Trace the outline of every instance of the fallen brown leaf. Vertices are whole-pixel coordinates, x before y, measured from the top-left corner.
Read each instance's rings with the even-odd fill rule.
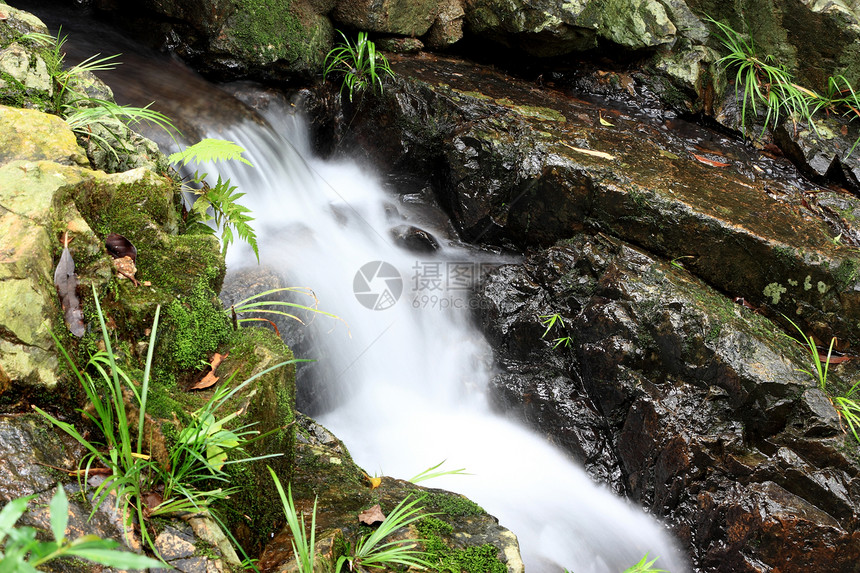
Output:
[[[210,361],[210,369],[214,372],[221,363],[225,359],[229,356],[229,353],[222,354],[218,353],[214,353]]]
[[[66,324],[72,334],[80,339],[86,332],[81,306],[76,291],[78,280],[75,271],[75,264],[68,247],[69,242],[68,233],[64,233],[64,246],[61,256],[54,273],[54,283],[60,298]]]
[[[386,517],[383,513],[379,504],[377,504],[372,507],[364,511],[359,514],[359,522],[366,525],[373,526],[382,523]]]
[[[615,156],[604,152],[587,149],[580,148],[570,145],[565,142],[560,142],[565,146],[577,152],[600,158],[612,160],[615,159]]]
[[[848,361],[855,357],[851,356],[832,356],[828,357],[819,353],[819,358],[822,362],[826,362],[830,364],[840,364]]]
[[[133,244],[125,237],[116,233],[110,233],[105,239],[105,244],[108,251],[114,259],[126,257],[130,257],[132,261],[136,261],[137,251]]]
[[[215,375],[214,371],[210,371],[198,382],[189,388],[189,390],[200,390],[208,388],[214,385],[219,379],[219,377]]]

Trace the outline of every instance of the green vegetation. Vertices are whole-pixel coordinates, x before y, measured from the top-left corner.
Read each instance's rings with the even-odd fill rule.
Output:
[[[559,329],[564,329],[565,325],[563,319],[559,313],[553,313],[555,314],[542,315],[539,317],[542,325],[547,328],[541,336],[543,340],[555,326]],[[557,349],[559,346],[570,347],[571,343],[571,337],[567,335],[557,337],[552,340],[553,345],[553,349]]]
[[[431,479],[447,475],[471,475],[464,471],[466,468],[462,468],[451,470],[445,470],[435,471],[443,465],[446,460],[443,461],[431,467],[430,467],[409,479],[408,481],[415,484]]]
[[[215,186],[211,187],[206,181],[207,174],[196,171],[190,178],[190,184],[184,187],[194,193],[196,198],[189,213],[187,223],[189,230],[211,234],[221,230],[222,253],[226,253],[227,248],[233,241],[233,232],[250,245],[259,263],[259,253],[254,229],[249,225],[254,219],[250,215],[250,210],[236,202],[246,194],[237,192],[237,188],[231,184],[230,179],[222,180],[219,174]],[[204,139],[199,142],[179,152],[170,155],[168,161],[185,166],[192,162],[198,164],[235,159],[250,166],[252,164],[242,156],[244,149],[231,141]],[[206,224],[211,221],[215,225],[214,230]]]
[[[208,509],[214,501],[226,498],[234,489],[228,488],[201,489],[213,482],[230,483],[230,477],[222,468],[227,464],[245,463],[281,454],[264,455],[253,458],[243,456],[244,447],[263,437],[246,425],[234,430],[228,430],[223,426],[237,416],[233,413],[221,419],[216,419],[216,412],[255,379],[294,361],[284,361],[253,376],[231,389],[232,377],[216,391],[204,407],[192,414],[190,424],[178,434],[167,463],[161,463],[152,455],[143,452],[144,443],[150,443],[151,436],[144,432],[145,426],[151,367],[157,334],[160,306],[156,310],[141,385],[137,387],[118,363],[94,286],[93,293],[105,349],[95,354],[83,370],[79,370],[65,349],[57,344],[87,395],[89,406],[80,413],[95,426],[103,442],[97,442],[82,434],[73,425],[61,421],[35,406],[37,411],[84,446],[88,453],[81,461],[82,476],[96,467],[107,468],[111,473],[95,491],[93,512],[113,491],[127,528],[136,518],[144,543],[157,552],[146,524],[149,518],[179,511],[200,511]],[[136,436],[129,422],[132,412],[136,412],[138,422]],[[95,378],[89,373],[90,368],[99,374]],[[238,457],[228,461],[227,452]]]
[[[168,325],[168,332],[163,342],[166,348],[167,357],[172,366],[180,370],[198,369],[202,360],[211,354],[232,333],[229,320],[213,301],[216,300],[216,295],[206,283],[202,281],[194,285],[191,295],[183,300],[177,299],[170,302],[165,309]]]
[[[318,300],[314,292],[309,287],[283,287],[265,291],[249,297],[233,305],[224,311],[233,314],[236,328],[241,323],[256,321],[268,321],[267,319],[259,317],[238,318],[238,315],[249,313],[274,314],[295,320],[305,325],[305,323],[300,317],[286,310],[278,310],[278,308],[293,309],[307,311],[313,314],[320,314],[343,321],[339,316],[318,309]],[[306,296],[312,300],[311,306],[285,301],[268,299],[256,300],[263,297],[283,293],[294,293]]]
[[[832,338],[825,358],[823,359],[812,337],[806,335],[798,325],[783,315],[786,320],[799,332],[803,342],[797,341],[807,347],[813,359],[814,371],[803,369],[798,370],[809,375],[816,381],[819,388],[830,393],[827,386],[829,367],[836,338]],[[831,396],[840,419],[844,419],[856,441],[860,444],[860,402],[853,397],[860,387],[860,381],[857,381],[843,396]]]
[[[658,557],[648,562],[648,554],[646,553],[639,562],[629,568],[625,569],[624,573],[668,573],[666,570],[654,568],[653,564],[657,561]]]
[[[133,106],[119,105],[111,101],[88,95],[81,87],[84,83],[83,78],[85,74],[115,69],[117,55],[103,57],[93,56],[70,68],[64,68],[65,54],[63,48],[67,37],[59,34],[55,37],[44,34],[32,32],[22,36],[22,40],[28,40],[47,48],[45,62],[54,85],[51,111],[63,117],[78,137],[87,140],[91,139],[102,148],[111,152],[119,162],[119,152],[128,152],[120,135],[112,131],[107,120],[115,120],[128,127],[142,121],[149,122],[162,128],[169,134],[178,130],[164,114],[150,109],[151,104],[142,108]],[[108,139],[94,128],[97,123],[112,137]]]
[[[289,529],[292,535],[291,544],[301,573],[314,573],[314,564],[316,555],[315,544],[315,535],[317,503],[315,498],[311,518],[310,535],[306,534],[304,515],[299,516],[294,504],[290,484],[286,495],[275,472],[270,468],[268,468],[277,489]]]
[[[373,91],[378,87],[380,94],[383,89],[382,74],[394,75],[385,56],[377,52],[374,42],[367,40],[366,32],[359,32],[357,42],[353,45],[343,32],[338,31],[344,40],[342,44],[332,49],[326,56],[323,79],[332,74],[343,74],[341,90],[347,89],[351,102],[355,92],[361,92],[370,87]]]
[[[424,498],[428,506],[434,508],[439,512],[446,515],[457,516],[464,516],[481,515],[486,513],[484,509],[474,502],[463,496],[451,493],[429,493]]]
[[[823,94],[797,84],[785,66],[776,62],[771,55],[759,56],[753,38],[745,36],[724,23],[708,18],[706,19],[717,27],[720,40],[729,53],[717,62],[735,73],[735,92],[741,103],[741,125],[744,130],[748,122],[748,106],[754,116],[759,114],[759,106],[765,110],[764,129],[778,124],[783,113],[794,122],[804,121],[818,134],[813,115],[822,110],[841,114],[851,119],[860,118],[860,98],[847,79],[841,75],[829,78]],[[850,149],[849,155],[860,142],[859,138]]]
[[[142,555],[116,549],[120,545],[112,540],[102,539],[94,535],[87,535],[71,540],[65,538],[65,532],[68,522],[68,502],[64,489],[60,483],[49,505],[52,541],[42,541],[37,539],[37,530],[30,527],[15,527],[15,524],[26,511],[28,504],[36,495],[15,499],[7,503],[0,512],[0,570],[4,573],[35,573],[39,567],[61,557],[77,557],[118,569],[140,569],[165,567],[164,563]]]
[[[434,517],[425,517],[416,526],[423,539],[423,543],[426,553],[426,560],[435,571],[450,573],[505,573],[508,569],[497,557],[498,549],[490,544],[484,544],[480,546],[473,546],[462,549],[455,549],[447,545],[440,536],[452,533],[453,527],[449,524]]]
[[[405,539],[383,542],[386,538],[397,530],[424,518],[423,507],[415,507],[424,498],[417,498],[409,502],[408,495],[391,511],[377,528],[369,535],[362,537],[346,554],[339,557],[335,566],[335,571],[340,571],[343,565],[347,565],[350,572],[359,567],[388,568],[393,564],[422,569],[429,567],[425,552],[414,548],[418,545],[414,540]]]

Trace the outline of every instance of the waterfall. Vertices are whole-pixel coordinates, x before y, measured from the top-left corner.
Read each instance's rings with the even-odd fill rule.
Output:
[[[253,168],[238,163],[208,167],[209,174],[219,172],[246,193],[240,202],[253,210],[262,263],[287,274],[296,286],[311,286],[319,298],[321,309],[338,315],[348,325],[318,317],[320,353],[330,375],[316,383],[327,385],[335,400],[319,420],[345,442],[357,463],[369,472],[406,479],[445,459],[445,468],[465,468],[471,475],[442,476],[427,485],[464,493],[517,534],[528,573],[559,573],[565,567],[577,573],[620,573],[647,553],[659,559],[657,565],[674,573],[688,572],[688,565],[661,524],[591,480],[580,467],[541,436],[490,410],[486,387],[493,373],[493,355],[483,335],[472,325],[469,290],[489,266],[513,262],[449,240],[444,223],[434,223],[415,206],[386,192],[372,173],[349,161],[322,161],[311,154],[307,126],[288,103],[274,98],[262,113],[266,122],[249,120],[250,110],[193,74],[125,43],[128,39],[93,22],[77,23],[75,14],[58,7],[45,10],[41,0],[28,7],[54,28],[70,34],[67,49],[77,48],[81,59],[95,53],[123,53],[124,66],[102,77],[112,86],[120,102],[144,105],[153,100],[174,119],[206,136],[233,140],[245,148]],[[395,244],[390,229],[415,222],[441,239],[439,251],[419,256]],[[242,244],[234,244],[227,255],[230,272],[252,263],[253,255]],[[75,36],[76,24],[86,30]]]
[[[385,192],[373,174],[348,161],[322,161],[311,156],[304,121],[283,104],[276,104],[263,113],[274,129],[247,122],[210,132],[241,143],[255,168],[236,164],[219,171],[248,193],[243,202],[255,213],[262,263],[281,270],[299,284],[313,287],[324,310],[335,313],[349,325],[350,337],[342,325],[325,325],[332,330],[320,337],[323,360],[330,361],[331,379],[317,382],[332,386],[337,397],[334,407],[319,419],[346,443],[357,463],[370,472],[406,479],[445,459],[445,469],[465,468],[471,475],[445,475],[428,484],[468,495],[518,536],[528,573],[559,572],[565,567],[578,573],[622,572],[648,552],[663,568],[679,573],[688,569],[661,524],[589,479],[583,470],[544,438],[491,411],[485,392],[493,371],[491,349],[471,320],[469,289],[487,266],[511,262],[443,239],[437,252],[420,256],[393,243],[390,228],[421,218],[410,205]],[[248,263],[250,253],[234,247],[229,262],[231,269]],[[444,228],[426,229],[444,236]]]

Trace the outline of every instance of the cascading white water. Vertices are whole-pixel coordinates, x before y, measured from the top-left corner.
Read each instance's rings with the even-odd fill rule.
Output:
[[[174,119],[193,125],[215,111],[219,119],[198,127],[213,137],[233,140],[246,148],[255,168],[220,164],[205,170],[228,177],[247,195],[240,201],[254,212],[262,263],[279,269],[316,292],[322,308],[345,319],[352,335],[339,322],[323,337],[323,360],[331,362],[332,379],[320,381],[335,387],[340,397],[336,407],[320,420],[345,441],[356,461],[370,472],[408,478],[446,458],[446,468],[465,468],[473,475],[440,477],[428,485],[465,493],[517,534],[528,573],[559,573],[563,566],[578,573],[619,573],[649,552],[663,569],[683,573],[689,568],[660,524],[591,481],[577,465],[541,437],[490,411],[485,392],[492,369],[492,354],[482,334],[470,323],[468,287],[473,286],[482,264],[507,262],[448,244],[432,256],[420,257],[395,246],[388,229],[418,214],[385,193],[373,176],[350,162],[324,162],[313,158],[306,141],[307,129],[286,105],[273,104],[264,114],[272,128],[251,121],[227,126],[232,111],[247,113],[223,98],[227,96],[181,67],[127,43],[126,36],[100,27],[94,35],[88,22],[67,49],[77,42],[80,60],[94,53],[124,53],[127,64],[105,78],[138,106],[153,100]],[[395,304],[383,310],[368,309],[355,297],[356,274],[364,267],[366,283],[357,285],[373,295],[394,286],[395,279],[375,276],[379,266],[363,267],[372,262],[386,262],[398,270],[403,287]],[[234,244],[230,251],[229,267],[234,270],[253,259],[250,251]],[[64,30],[74,29],[77,14],[54,5],[43,17],[61,13]],[[437,270],[442,283],[449,290],[435,290]],[[442,237],[445,229],[424,226]],[[41,12],[41,0],[29,8]],[[450,269],[460,269],[454,281]]]
[[[336,376],[324,383],[337,386],[338,405],[320,419],[348,445],[356,461],[372,473],[408,478],[444,459],[446,468],[464,468],[473,475],[442,476],[429,484],[467,494],[518,536],[528,573],[560,572],[563,566],[578,573],[618,573],[636,562],[647,552],[660,558],[657,564],[675,573],[687,571],[687,565],[660,524],[594,482],[568,457],[539,436],[490,411],[484,391],[492,371],[492,354],[482,334],[470,323],[468,290],[434,288],[452,280],[449,271],[456,267],[472,283],[482,263],[492,262],[462,247],[446,245],[431,256],[418,256],[394,245],[388,229],[411,217],[408,207],[385,193],[374,177],[351,162],[325,162],[312,157],[305,139],[306,127],[284,107],[274,107],[264,114],[275,130],[248,123],[224,129],[212,135],[240,142],[255,167],[218,168],[247,194],[242,202],[254,210],[262,263],[287,272],[296,282],[314,288],[324,309],[344,318],[352,334],[340,325],[323,337],[324,360],[331,361]],[[355,297],[354,289],[398,295],[397,280],[403,281],[398,301],[382,311],[368,308]],[[251,253],[234,247],[229,262],[231,269],[247,263]],[[401,275],[380,273],[379,261],[392,265]],[[380,298],[376,306],[387,307],[393,300]],[[355,279],[361,268],[365,282]]]

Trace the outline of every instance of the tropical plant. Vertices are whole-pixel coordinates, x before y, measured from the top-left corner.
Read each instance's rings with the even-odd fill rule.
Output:
[[[422,570],[432,566],[426,561],[426,552],[415,548],[420,540],[404,539],[386,542],[383,541],[394,532],[430,514],[422,514],[423,507],[416,507],[422,498],[409,501],[411,496],[407,496],[394,508],[373,533],[363,537],[351,548],[347,555],[341,555],[336,562],[335,573],[339,573],[344,564],[351,573],[360,567],[385,568],[395,564]]]
[[[374,42],[368,40],[366,32],[359,32],[357,40],[354,45],[343,32],[337,31],[343,38],[343,43],[335,47],[327,54],[324,65],[323,79],[332,74],[342,74],[341,94],[345,88],[349,95],[349,100],[352,101],[354,93],[360,92],[369,87],[374,90],[378,87],[380,94],[383,90],[382,74],[395,77],[388,61],[383,54],[377,52]]]
[[[307,287],[282,287],[265,291],[248,297],[226,309],[225,312],[232,313],[234,318],[234,325],[237,326],[242,323],[256,321],[265,321],[272,322],[257,316],[238,318],[239,315],[250,314],[272,314],[292,319],[304,324],[304,320],[295,314],[293,309],[310,312],[314,315],[319,314],[342,321],[344,320],[337,315],[318,309],[319,301],[311,288]],[[282,293],[291,293],[306,296],[312,300],[310,306],[297,303],[268,298],[258,300],[265,297]]]
[[[860,431],[860,403],[852,397],[857,391],[860,381],[852,386],[844,396],[838,396],[834,397],[835,404],[839,413],[845,420],[849,427],[852,434],[857,442],[860,443],[860,434],[857,433]]]
[[[797,324],[785,317],[788,322],[799,332],[803,342],[798,341],[792,337],[792,339],[805,345],[810,352],[814,367],[814,371],[803,369],[797,370],[811,376],[816,381],[819,388],[824,391],[828,391],[827,382],[829,367],[836,338],[832,338],[826,356],[823,360],[817,346],[811,336],[807,336]],[[859,380],[842,396],[831,396],[831,400],[841,419],[845,420],[853,436],[860,444],[860,403],[853,397],[860,386]]]
[[[848,116],[850,121],[860,117],[860,97],[847,79],[842,75],[830,76],[823,94],[797,84],[784,65],[776,63],[771,55],[759,56],[753,39],[747,38],[726,24],[707,17],[707,20],[718,28],[718,36],[729,52],[717,62],[735,71],[735,90],[737,98],[741,101],[741,124],[744,131],[748,122],[747,109],[748,105],[754,115],[758,115],[757,105],[765,107],[764,129],[779,122],[781,114],[785,113],[794,121],[802,120],[808,124],[814,132],[820,133],[813,117],[820,111],[824,110]],[[859,137],[849,151],[849,156],[860,142]]]
[[[80,410],[84,417],[94,424],[105,441],[101,443],[95,443],[86,438],[72,425],[59,420],[34,405],[35,410],[84,446],[87,452],[80,465],[85,469],[84,476],[97,464],[109,470],[110,474],[95,490],[92,515],[111,492],[115,493],[117,507],[121,508],[124,523],[130,526],[133,512],[141,525],[145,522],[143,492],[147,485],[151,474],[157,470],[156,464],[141,451],[144,438],[144,423],[150,370],[160,310],[160,306],[156,309],[146,362],[146,367],[140,392],[117,364],[99,301],[93,285],[93,291],[105,349],[95,354],[83,370],[79,370],[65,349],[55,337],[58,346],[86,393],[91,410]],[[135,449],[124,398],[124,390],[130,391],[139,405],[139,416]],[[153,547],[153,540],[149,537],[147,529],[142,526],[141,530],[143,541]],[[99,381],[94,380],[88,371],[90,366],[99,373]],[[101,393],[103,386],[107,391],[107,398],[102,400]]]
[[[748,122],[747,110],[748,105],[754,115],[758,115],[759,106],[765,109],[764,129],[779,123],[780,115],[784,113],[795,120],[804,119],[814,128],[809,105],[809,97],[817,94],[796,84],[785,66],[777,63],[771,55],[759,57],[753,38],[748,39],[728,25],[707,17],[708,21],[717,26],[721,42],[730,51],[717,62],[736,73],[735,86],[735,94],[741,101],[741,125],[744,130]]]
[[[152,104],[142,107],[120,105],[112,101],[91,97],[79,90],[77,86],[84,74],[112,70],[121,63],[115,60],[119,55],[103,56],[96,54],[69,68],[64,67],[65,57],[64,46],[67,39],[60,30],[56,37],[36,32],[31,32],[21,36],[21,40],[28,41],[49,48],[45,62],[55,86],[52,103],[54,112],[62,116],[73,131],[84,140],[92,139],[100,147],[108,151],[119,161],[118,151],[128,152],[122,142],[122,137],[111,129],[108,120],[115,120],[129,128],[143,120],[163,129],[169,134],[179,132],[167,116],[149,108]],[[98,124],[112,137],[112,141],[102,135],[94,128]]]
[[[541,315],[539,316],[542,325],[547,328],[541,336],[542,339],[546,337],[553,328],[557,326],[563,329],[565,326],[563,319],[559,313],[552,313],[554,314]],[[557,349],[559,346],[570,347],[571,341],[571,337],[569,335],[558,337],[552,340],[553,345],[553,349]]]
[[[653,564],[657,561],[658,557],[648,562],[648,553],[646,553],[639,562],[629,568],[625,569],[624,573],[668,573],[666,570],[654,568]]]
[[[461,468],[452,470],[445,470],[435,471],[443,465],[448,460],[443,460],[443,461],[433,466],[426,469],[408,480],[411,483],[416,484],[426,480],[447,475],[472,475],[465,471],[465,468]]]
[[[814,108],[813,113],[823,108],[829,112],[832,111],[836,113],[842,111],[842,115],[850,117],[849,121],[860,117],[860,98],[854,88],[843,75],[828,77],[827,88],[823,96],[818,96],[813,103]],[[849,151],[849,156],[860,142],[860,137],[854,143]]]
[[[298,514],[293,500],[290,483],[286,495],[280,481],[272,468],[268,468],[274,482],[280,498],[287,523],[292,535],[291,545],[301,573],[314,573],[314,568],[316,552],[315,541],[315,531],[317,503],[315,498],[311,518],[310,535],[306,534],[304,514]]]
[[[35,410],[83,445],[88,454],[81,460],[81,478],[100,466],[110,474],[94,491],[93,513],[112,494],[127,526],[131,527],[132,517],[140,526],[142,540],[155,551],[154,543],[145,524],[148,518],[180,511],[199,511],[208,509],[214,501],[226,498],[232,488],[199,489],[212,481],[229,483],[229,477],[221,468],[228,463],[245,463],[278,455],[274,454],[250,458],[242,455],[244,447],[264,437],[247,425],[234,430],[225,429],[223,425],[237,416],[233,413],[219,420],[215,415],[229,400],[254,380],[277,368],[301,360],[288,360],[266,369],[230,389],[235,373],[228,380],[192,418],[191,423],[183,430],[170,454],[169,463],[164,468],[142,451],[151,367],[158,328],[160,306],[156,308],[141,385],[139,389],[117,363],[98,298],[93,286],[93,293],[105,348],[93,356],[84,369],[78,369],[64,347],[57,341],[58,346],[87,395],[89,407],[80,411],[97,429],[104,442],[96,442],[80,433],[75,427],[34,406]],[[136,435],[129,421],[126,400],[138,410],[137,430]],[[226,459],[227,452],[240,455],[231,460]],[[90,368],[99,374],[94,380]]]
[[[0,570],[4,573],[35,573],[38,568],[53,560],[63,557],[76,557],[121,570],[170,567],[160,561],[138,554],[115,549],[120,545],[115,541],[108,539],[102,539],[95,535],[86,535],[72,540],[65,538],[65,532],[68,522],[68,502],[63,486],[59,484],[49,506],[52,541],[44,541],[37,539],[37,529],[30,527],[15,527],[16,522],[22,517],[27,510],[28,503],[34,499],[35,495],[15,499],[7,503],[0,512]]]
[[[827,353],[826,358],[823,360],[816,344],[811,336],[807,336],[797,324],[787,317],[783,315],[786,320],[797,330],[802,339],[801,344],[805,345],[809,351],[813,361],[814,371],[803,369],[797,369],[801,372],[808,374],[816,380],[818,387],[822,390],[826,390],[829,367],[833,349],[837,338],[832,338]],[[798,340],[790,336],[794,341]]]
[[[222,243],[222,252],[226,253],[227,248],[233,241],[233,232],[250,246],[259,262],[259,254],[255,231],[249,223],[255,219],[249,214],[250,210],[236,202],[246,194],[237,192],[237,188],[231,184],[229,179],[223,181],[219,174],[215,186],[211,188],[206,179],[208,174],[195,171],[189,178],[190,185],[186,183],[185,188],[197,195],[190,209],[187,223],[189,229],[212,234],[220,230]],[[169,156],[168,160],[183,167],[192,162],[198,164],[231,160],[237,160],[247,165],[253,165],[243,157],[244,149],[233,142],[214,139],[204,139],[199,142]],[[210,221],[214,224],[214,229],[208,225]]]

